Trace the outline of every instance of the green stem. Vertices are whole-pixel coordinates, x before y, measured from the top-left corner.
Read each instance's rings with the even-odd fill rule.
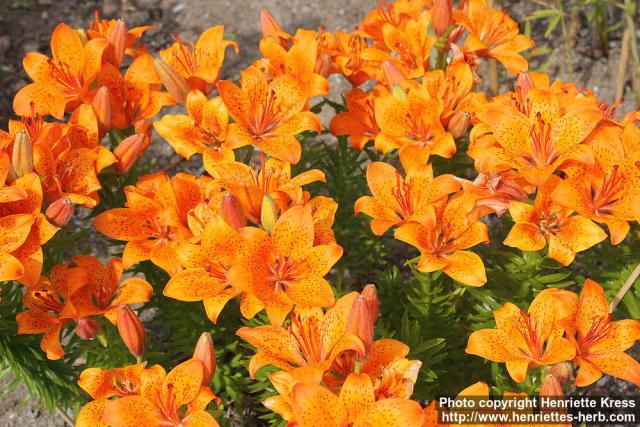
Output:
[[[620,302],[635,282],[640,276],[640,264],[638,264],[629,276],[614,298],[610,305],[610,313],[612,314]]]

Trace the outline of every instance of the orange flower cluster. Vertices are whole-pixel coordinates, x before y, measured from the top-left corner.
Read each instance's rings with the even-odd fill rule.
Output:
[[[393,419],[394,425],[421,425],[424,416],[419,403],[409,400],[422,362],[406,359],[409,349],[405,344],[393,339],[373,340],[375,323],[378,316],[378,302],[375,287],[368,284],[361,294],[353,292],[344,296],[325,312],[318,308],[297,308],[291,313],[289,326],[285,328],[273,325],[239,329],[236,334],[258,349],[250,362],[249,369],[252,378],[262,366],[271,365],[282,370],[268,376],[279,395],[265,400],[264,405],[295,425],[315,426],[324,421],[332,421],[332,425],[378,423]]]
[[[122,260],[112,257],[105,266],[93,256],[72,256],[73,263],[56,265],[51,270],[49,278],[42,276],[36,284],[29,286],[24,296],[25,311],[17,315],[18,334],[44,334],[40,346],[49,359],[58,359],[65,355],[60,341],[64,327],[70,324],[75,324],[75,333],[83,339],[93,339],[100,331],[100,326],[95,316],[103,316],[114,325],[118,324],[118,309],[124,305],[143,303],[151,300],[152,286],[141,278],[133,277],[120,281],[123,270]]]
[[[80,410],[76,423],[76,427],[115,426],[142,426],[146,427],[169,426],[204,426],[217,427],[218,423],[206,409],[210,401],[221,401],[208,387],[215,369],[215,355],[211,338],[208,333],[203,333],[198,342],[192,358],[176,366],[168,373],[158,364],[147,369],[146,362],[113,369],[88,368],[82,372],[78,384],[94,399]],[[184,406],[187,411],[181,411]]]
[[[466,352],[497,362],[505,363],[510,376],[519,384],[525,380],[528,369],[544,365],[556,365],[566,361],[572,361],[580,367],[575,380],[576,385],[582,387],[592,384],[605,374],[626,380],[640,387],[640,363],[626,353],[640,338],[640,322],[630,319],[613,321],[610,308],[601,285],[587,278],[579,297],[573,292],[560,289],[546,289],[535,298],[526,313],[509,302],[494,312],[497,328],[476,331],[470,336]]]
[[[590,92],[562,82],[550,83],[548,77],[539,73],[526,74],[527,62],[517,53],[531,46],[531,41],[518,33],[516,24],[501,11],[488,9],[483,0],[463,2],[455,11],[447,1],[436,1],[431,11],[432,18],[445,16],[449,25],[440,34],[438,55],[445,57],[442,70],[422,70],[419,66],[409,67],[402,50],[409,44],[395,43],[394,57],[385,59],[378,53],[384,72],[379,81],[368,93],[356,88],[346,96],[347,111],[336,115],[330,129],[336,135],[348,134],[354,147],[361,149],[371,140],[382,154],[396,149],[407,177],[385,164],[371,163],[367,171],[367,180],[373,197],[365,196],[358,200],[354,209],[372,217],[371,228],[378,236],[395,225],[395,237],[418,248],[421,254],[418,270],[428,272],[441,270],[457,281],[470,286],[480,286],[486,282],[484,267],[478,255],[465,250],[488,240],[485,223],[479,221],[486,215],[509,213],[515,224],[503,244],[527,251],[538,251],[548,246],[549,257],[569,266],[577,254],[603,241],[607,235],[597,223],[607,225],[612,244],[619,244],[629,232],[630,222],[640,220],[640,134],[634,112],[621,120],[615,119],[615,108],[600,103]],[[511,73],[518,73],[516,90],[487,101],[481,93],[472,92],[478,83],[478,60],[483,57],[498,59]],[[456,153],[456,138],[463,136],[469,124],[473,124],[467,154],[473,158],[478,176],[471,181],[449,175],[434,176],[429,161],[431,153],[448,159]],[[408,35],[417,17],[401,7],[406,2],[398,2],[369,15],[388,20],[383,26],[384,35],[396,34],[399,26]],[[374,46],[390,45],[372,35]]]

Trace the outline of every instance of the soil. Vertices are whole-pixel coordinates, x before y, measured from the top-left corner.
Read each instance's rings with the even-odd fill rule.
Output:
[[[50,33],[60,21],[75,27],[85,27],[92,19],[94,10],[99,10],[104,17],[123,17],[130,27],[152,23],[158,27],[145,35],[144,40],[152,53],[172,42],[172,34],[179,32],[184,40],[195,40],[200,32],[212,25],[224,24],[227,35],[242,47],[238,57],[229,51],[222,77],[235,78],[240,69],[259,57],[257,47],[261,35],[259,20],[260,9],[267,9],[276,17],[285,30],[293,32],[298,27],[314,29],[322,24],[330,31],[338,29],[351,30],[375,4],[373,0],[250,0],[0,0],[0,127],[4,128],[7,120],[12,117],[12,98],[18,89],[29,82],[21,66],[21,60],[25,53],[31,51],[49,52]],[[540,48],[551,47],[547,54],[533,58],[532,67],[546,66],[545,70],[555,78],[566,80],[572,77],[578,86],[590,87],[602,101],[613,104],[620,47],[621,30],[610,32],[606,50],[601,48],[593,25],[580,15],[580,21],[576,28],[576,43],[571,52],[573,63],[571,73],[566,65],[564,46],[558,29],[547,40],[543,36],[546,24],[533,22],[533,36]],[[25,389],[19,388],[0,400],[0,426],[65,426],[62,416],[43,412],[33,400],[25,399]],[[147,154],[148,158],[155,159],[161,168],[198,172],[197,162],[181,162],[168,144],[154,143]],[[519,22],[539,6],[529,0],[501,2]],[[629,391],[624,383],[608,379],[600,381],[594,391],[622,393]],[[637,101],[629,95],[619,110],[629,112]],[[615,16],[610,22],[621,22]]]

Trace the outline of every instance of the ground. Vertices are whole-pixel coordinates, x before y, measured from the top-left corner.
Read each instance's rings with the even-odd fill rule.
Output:
[[[100,10],[103,16],[124,18],[129,26],[153,24],[158,27],[143,38],[152,53],[170,43],[172,34],[179,32],[183,39],[194,40],[201,31],[213,25],[223,24],[228,37],[240,44],[241,52],[237,56],[230,52],[222,77],[234,78],[239,70],[258,57],[257,47],[260,36],[259,14],[261,9],[268,9],[288,32],[300,27],[315,29],[322,25],[330,31],[338,29],[351,30],[369,9],[376,6],[374,0],[187,0],[107,0],[102,2],[93,0],[0,0],[0,128],[11,116],[11,100],[16,91],[28,82],[21,66],[21,59],[26,52],[35,51],[48,52],[49,37],[54,27],[61,21],[75,27],[85,27],[92,19],[94,10]],[[579,17],[573,51],[573,77],[577,85],[589,87],[605,102],[613,104],[621,36],[620,31],[611,32],[609,39],[609,57],[604,55],[603,50],[593,38],[594,30],[584,15]],[[0,425],[9,427],[50,426],[65,426],[62,416],[41,411],[36,402],[24,399],[24,391],[20,388],[8,396],[3,396],[0,402]],[[543,39],[544,28],[541,22],[533,26],[534,36],[540,47],[551,46],[550,52],[532,61],[533,66],[547,64],[546,71],[556,78],[567,80],[569,76],[564,58],[563,45],[557,30],[549,39]],[[167,144],[155,144],[147,155],[157,159],[159,164],[174,169],[178,160],[173,151]],[[528,0],[502,2],[520,22],[538,6]],[[633,108],[634,98],[628,96],[622,109],[627,111]],[[180,165],[178,169],[186,169],[190,166]]]

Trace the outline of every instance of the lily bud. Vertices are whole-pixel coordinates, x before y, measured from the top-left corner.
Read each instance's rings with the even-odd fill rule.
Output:
[[[160,58],[156,58],[154,61],[154,66],[157,73],[167,91],[171,94],[175,101],[181,104],[185,103],[188,92],[190,91],[190,87],[187,81],[177,72]]]
[[[277,214],[277,210],[273,198],[267,193],[263,198],[261,209],[261,224],[265,231],[270,233],[274,226],[278,218]]]
[[[146,332],[140,320],[130,307],[126,304],[121,304],[118,306],[117,317],[117,329],[124,343],[134,357],[141,357],[144,352]]]
[[[237,197],[230,193],[226,193],[222,198],[220,211],[223,218],[231,227],[237,230],[247,225],[247,219],[241,204]]]
[[[525,98],[530,90],[534,87],[534,83],[528,72],[522,72],[517,75],[516,81],[515,90],[522,98]]]
[[[95,95],[92,101],[92,106],[99,123],[105,128],[110,127],[111,123],[111,110],[110,95],[107,86],[102,86],[97,90]]]
[[[267,9],[263,9],[260,14],[261,30],[262,28],[263,37],[278,36],[282,31],[280,26],[275,19]]]
[[[572,376],[573,370],[571,363],[567,362],[559,362],[561,363],[554,364],[551,369],[551,373],[558,379],[561,384],[563,384],[569,380]]]
[[[87,317],[83,317],[78,320],[75,330],[76,335],[85,340],[90,340],[96,337],[100,330],[100,326],[99,322],[92,318]]]
[[[392,93],[393,97],[400,101],[406,101],[407,99],[407,95],[405,91],[400,85],[396,84],[392,89]]]
[[[346,330],[360,338],[364,344],[367,353],[373,341],[374,333],[374,325],[375,321],[372,318],[372,314],[363,295],[359,295],[353,303],[347,319],[347,325]]]
[[[395,87],[406,80],[406,77],[401,70],[397,68],[394,64],[389,61],[383,61],[382,67],[383,71],[387,84],[388,88],[393,91]]]
[[[114,155],[118,161],[114,166],[119,173],[125,173],[130,169],[138,158],[142,155],[144,147],[144,134],[136,134],[123,139],[113,152]]]
[[[33,154],[32,145],[28,134],[24,131],[19,131],[13,144],[12,157],[12,167],[17,179],[33,171]]]
[[[202,362],[203,370],[203,375],[202,386],[209,386],[212,377],[215,371],[216,365],[216,361],[215,348],[210,334],[205,332],[201,334],[194,351],[193,358]]]
[[[459,111],[454,114],[451,119],[448,126],[448,130],[454,138],[459,138],[465,135],[471,123],[471,118],[469,112]]]
[[[114,29],[109,34],[107,38],[110,45],[110,61],[114,66],[119,67],[121,64],[125,54],[127,31],[126,24],[122,19],[117,20]]]
[[[71,200],[67,197],[62,197],[49,205],[45,212],[46,217],[56,226],[61,227],[65,225],[70,221],[73,216],[74,212],[74,205]]]
[[[563,396],[563,390],[562,386],[560,382],[556,376],[552,374],[548,374],[545,378],[541,387],[540,392],[540,396]]]
[[[450,0],[435,0],[435,2],[431,9],[431,19],[432,25],[437,36],[440,37],[444,35],[449,26],[453,23],[452,16],[452,6]]]
[[[330,75],[331,71],[331,67],[332,63],[330,55],[321,55],[317,58],[315,68],[315,72],[326,78]]]
[[[375,285],[371,284],[367,284],[360,295],[365,299],[368,308],[371,314],[371,317],[374,323],[378,319],[379,313],[379,300],[377,295],[377,291]]]
[[[460,39],[464,33],[465,32],[465,28],[459,25],[450,33],[450,34],[447,41],[448,44],[456,44]]]

